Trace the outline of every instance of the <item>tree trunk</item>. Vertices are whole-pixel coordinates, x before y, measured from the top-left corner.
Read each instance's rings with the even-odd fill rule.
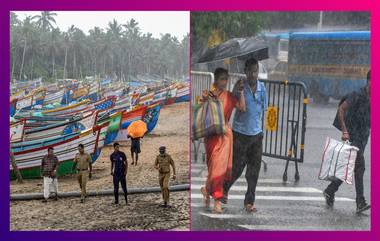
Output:
[[[104,56],[103,61],[103,74],[105,78],[106,72],[106,59]]]
[[[97,67],[97,59],[95,55],[94,64],[94,75],[96,79],[97,71],[96,73]]]
[[[55,69],[55,54],[53,51],[52,65],[52,78],[55,78],[56,80]]]
[[[50,77],[54,78],[55,74],[55,49],[54,40],[53,42],[52,57],[52,76]]]
[[[25,56],[26,49],[27,43],[26,38],[24,41],[24,46],[22,59],[21,68],[20,66],[19,80],[21,80],[23,71]]]
[[[16,50],[14,50],[14,52],[12,62],[11,78],[12,81],[14,77],[15,62],[16,56]]]
[[[68,48],[66,45],[65,52],[64,69],[63,74],[63,79],[66,79],[66,74],[67,60],[67,56]]]
[[[34,61],[34,54],[32,54],[31,65],[30,79],[33,80],[33,75]]]
[[[73,65],[73,78],[77,78],[77,72],[76,69],[77,71],[76,62],[76,53],[74,49]]]

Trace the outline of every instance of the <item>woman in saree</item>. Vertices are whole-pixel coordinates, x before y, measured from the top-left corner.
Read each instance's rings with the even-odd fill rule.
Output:
[[[207,160],[208,173],[206,185],[200,189],[203,196],[206,208],[210,207],[210,195],[214,200],[214,206],[213,213],[222,213],[222,210],[220,201],[223,197],[223,186],[224,182],[230,180],[232,172],[233,138],[231,127],[229,125],[229,121],[233,110],[235,107],[239,111],[245,111],[246,109],[244,96],[242,91],[239,91],[239,96],[234,96],[230,91],[226,90],[229,76],[227,70],[223,68],[217,68],[214,73],[214,82],[211,91],[204,90],[202,96],[203,101],[207,101],[210,98],[215,98],[221,101],[223,107],[226,126],[226,133],[222,135],[218,135],[210,136],[205,138],[205,145]],[[240,86],[237,89],[242,90]]]

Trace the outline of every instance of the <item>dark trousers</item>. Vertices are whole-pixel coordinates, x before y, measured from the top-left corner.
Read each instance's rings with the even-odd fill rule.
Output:
[[[125,175],[118,175],[114,174],[113,179],[114,188],[114,192],[115,202],[119,202],[119,183],[120,183],[124,193],[125,201],[128,202],[127,196],[127,192],[126,177]]]
[[[354,176],[355,180],[356,198],[356,202],[359,203],[363,202],[365,200],[364,197],[364,190],[363,179],[365,168],[365,161],[362,149],[357,152],[357,155],[355,163]],[[325,191],[329,195],[334,197],[336,191],[337,192],[339,188],[339,187],[342,183],[342,181],[340,180],[333,180],[328,186]]]
[[[237,132],[233,132],[233,152],[232,175],[232,179],[224,183],[224,192],[227,193],[236,180],[240,177],[245,167],[247,167],[245,176],[248,186],[245,196],[244,205],[255,203],[255,193],[260,170],[261,166],[262,156],[262,146],[263,134],[261,133],[254,136],[250,136],[242,134]]]

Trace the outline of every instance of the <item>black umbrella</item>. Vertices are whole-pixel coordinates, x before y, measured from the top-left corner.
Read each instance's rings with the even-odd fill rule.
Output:
[[[234,58],[244,61],[251,58],[254,58],[259,61],[269,58],[268,47],[264,40],[260,38],[254,37],[248,38],[234,38],[227,41],[211,49],[206,50],[204,54],[199,58],[198,63],[203,63],[212,62],[225,59]]]

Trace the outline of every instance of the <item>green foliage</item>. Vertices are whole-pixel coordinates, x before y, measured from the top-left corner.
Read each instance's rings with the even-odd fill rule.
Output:
[[[192,12],[191,17],[192,44],[193,52],[200,52],[207,47],[209,39],[216,30],[222,35],[221,38],[225,41],[232,38],[239,37],[246,37],[253,36],[263,30],[265,31],[272,30],[279,31],[283,29],[286,31],[293,29],[315,29],[320,19],[320,11],[298,12],[276,12]],[[370,17],[369,12],[323,12],[323,25],[327,27],[337,27],[341,26],[341,29],[346,29],[352,27],[359,26],[365,29],[369,29]]]
[[[64,32],[56,27],[55,18],[56,14],[45,10],[40,15],[27,17],[24,21],[20,21],[15,13],[11,12],[10,18],[11,50],[11,79],[30,79],[42,77],[44,81],[48,81],[59,78],[75,78],[80,79],[86,76],[111,77],[127,80],[140,74],[167,76],[178,78],[188,74],[189,58],[189,35],[184,36],[181,41],[167,33],[158,38],[153,38],[151,33],[142,33],[136,20],[132,19],[124,23],[120,23],[115,20],[110,21],[106,29],[95,27],[86,34],[80,29],[73,25]]]

